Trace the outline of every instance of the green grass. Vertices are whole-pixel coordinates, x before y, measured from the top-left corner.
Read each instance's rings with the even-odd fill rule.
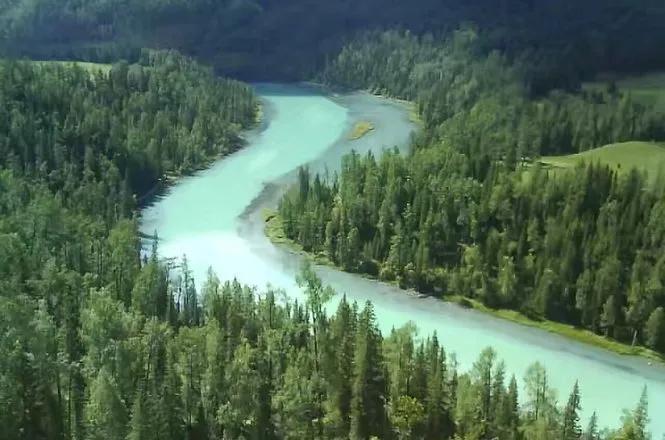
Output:
[[[581,163],[602,163],[621,173],[629,171],[634,168],[647,172],[649,178],[653,180],[665,165],[665,145],[657,143],[643,142],[627,142],[608,145],[581,153],[563,156],[550,156],[541,158],[540,162],[554,169],[568,169],[573,168]]]
[[[570,325],[546,320],[536,321],[531,319],[517,311],[501,309],[492,309],[473,299],[461,296],[445,296],[443,300],[457,303],[466,307],[470,307],[478,311],[519,324],[543,330],[622,355],[635,356],[641,356],[659,362],[665,362],[665,357],[656,352],[643,347],[633,347],[604,337],[587,330],[574,327]],[[265,223],[265,233],[269,240],[275,244],[289,249],[308,258],[316,264],[325,265],[339,269],[333,262],[323,255],[313,255],[304,251],[302,246],[288,238],[284,233],[282,220],[277,212],[273,210],[264,210],[263,215]],[[396,281],[389,284],[397,285]],[[365,276],[369,279],[375,278]]]
[[[291,240],[287,238],[284,232],[282,219],[276,211],[268,209],[265,209],[262,214],[265,225],[265,234],[270,240],[272,242],[279,245],[284,245],[293,248],[295,243]]]
[[[105,75],[109,73],[112,67],[112,64],[106,64],[86,62],[70,61],[34,61],[35,64],[40,65],[60,65],[66,67],[70,67],[77,66],[87,71],[92,75],[93,75],[99,72],[105,74]]]
[[[368,121],[358,121],[354,126],[349,136],[349,140],[357,140],[368,134],[369,132],[373,131],[375,127],[374,127],[372,123]]]
[[[665,113],[665,72],[655,72],[646,74],[633,76],[620,76],[609,74],[602,75],[596,81],[583,84],[583,89],[590,90],[604,90],[611,81],[614,81],[620,90],[629,93],[638,102],[648,105],[653,105],[656,110]]]
[[[618,342],[596,334],[588,330],[579,328],[566,324],[545,320],[537,321],[533,320],[518,312],[513,310],[497,309],[492,309],[487,307],[478,301],[461,296],[445,297],[446,300],[460,304],[466,307],[470,306],[475,310],[490,314],[496,317],[527,326],[547,331],[556,334],[587,344],[602,348],[621,355],[634,356],[639,356],[660,362],[665,362],[665,357],[654,351],[644,347],[635,347]]]
[[[270,209],[266,209],[262,212],[265,225],[264,233],[273,244],[284,247],[307,258],[315,264],[324,265],[332,267],[335,267],[334,263],[323,254],[314,254],[306,252],[300,244],[288,238],[284,232],[283,225],[283,221],[280,215],[275,211]]]

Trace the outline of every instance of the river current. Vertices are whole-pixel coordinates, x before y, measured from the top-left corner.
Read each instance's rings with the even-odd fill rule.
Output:
[[[330,95],[306,86],[264,84],[255,86],[264,106],[264,120],[261,127],[247,135],[247,147],[192,176],[184,178],[142,211],[141,229],[144,234],[158,233],[160,258],[180,258],[185,255],[198,286],[203,282],[209,267],[223,280],[236,278],[241,282],[262,288],[268,285],[283,288],[289,297],[301,297],[294,280],[301,263],[301,256],[271,244],[264,236],[262,213],[265,208],[274,208],[285,186],[294,179],[297,168],[307,164],[312,171],[333,173],[339,166],[341,156],[353,150],[363,153],[397,147],[404,151],[415,128],[409,117],[407,108],[400,104],[362,93]],[[644,385],[648,387],[651,429],[656,439],[665,434],[665,367],[638,358],[624,357],[539,330],[512,323],[431,298],[418,298],[392,286],[326,267],[317,267],[318,274],[339,293],[359,302],[372,300],[382,332],[414,321],[423,337],[436,331],[447,352],[454,355],[462,369],[470,368],[482,349],[492,345],[506,364],[507,372],[522,378],[528,366],[537,360],[547,367],[551,384],[558,392],[559,401],[564,403],[575,381],[579,379],[584,419],[597,410],[600,426],[616,427],[624,408],[634,408]],[[354,123],[362,120],[372,122],[375,129],[359,140],[349,141],[347,137]],[[337,304],[334,299],[329,306],[332,311]]]

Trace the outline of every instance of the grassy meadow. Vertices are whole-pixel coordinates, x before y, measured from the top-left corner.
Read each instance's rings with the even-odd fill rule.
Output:
[[[659,173],[665,166],[665,144],[646,142],[627,142],[608,145],[576,154],[561,156],[547,156],[540,158],[539,162],[554,170],[564,170],[573,168],[582,163],[598,163],[606,165],[620,173],[627,172],[634,168],[647,173],[650,179],[655,180]]]
[[[659,111],[665,113],[665,72],[654,72],[641,75],[631,76],[621,76],[606,74],[599,77],[597,81],[585,83],[582,89],[589,90],[605,89],[613,81],[619,89],[630,94],[636,101],[648,105],[652,105]]]
[[[71,67],[76,66],[82,68],[87,71],[92,75],[99,73],[108,74],[112,68],[112,64],[106,64],[86,62],[72,61],[35,61],[33,62],[39,65],[61,65],[67,67]]]

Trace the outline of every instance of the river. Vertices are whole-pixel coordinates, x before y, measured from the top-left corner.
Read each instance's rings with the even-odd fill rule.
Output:
[[[157,232],[160,239],[159,252],[163,258],[179,258],[185,255],[199,287],[210,266],[221,279],[233,279],[262,288],[268,284],[285,289],[291,298],[302,295],[293,282],[302,258],[287,250],[273,246],[263,235],[262,209],[275,206],[283,188],[292,180],[298,167],[307,163],[312,171],[334,172],[342,156],[353,149],[361,153],[395,147],[405,150],[414,127],[403,105],[362,93],[328,96],[308,86],[256,85],[264,105],[264,121],[261,127],[247,135],[248,146],[205,170],[181,180],[142,212],[141,230],[146,234]],[[665,434],[665,366],[651,365],[644,359],[624,357],[539,330],[519,325],[431,298],[419,298],[407,294],[396,287],[325,267],[317,267],[318,275],[338,292],[357,302],[373,301],[382,332],[414,321],[423,336],[435,332],[449,353],[453,353],[462,369],[469,369],[483,348],[492,346],[505,361],[508,372],[522,378],[528,366],[537,360],[545,365],[560,402],[564,402],[577,378],[580,384],[584,420],[597,410],[601,426],[616,427],[624,408],[634,408],[644,385],[648,386],[651,423],[650,427],[656,440]],[[371,121],[376,128],[366,136],[354,142],[345,140],[354,123],[360,120]],[[334,301],[329,306],[331,310],[336,306]]]

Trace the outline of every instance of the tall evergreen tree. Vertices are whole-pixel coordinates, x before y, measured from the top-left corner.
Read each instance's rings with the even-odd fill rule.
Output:
[[[579,440],[582,436],[582,430],[580,424],[580,419],[578,413],[581,409],[580,402],[579,386],[577,380],[576,382],[563,412],[562,428],[561,435],[562,440]]]

